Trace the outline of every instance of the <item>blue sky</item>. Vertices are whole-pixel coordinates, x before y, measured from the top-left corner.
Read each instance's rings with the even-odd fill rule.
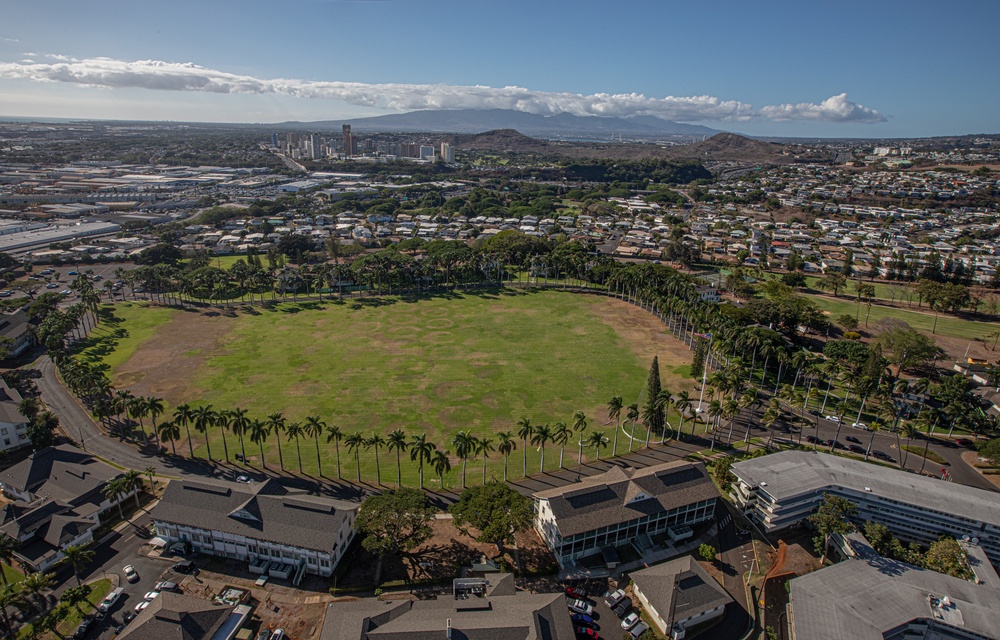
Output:
[[[278,1],[177,0],[150,2],[37,0],[5,2],[0,29],[0,115],[246,122],[333,119],[427,108],[502,107],[548,114],[566,111],[580,115],[654,115],[757,135],[887,137],[1000,132],[1000,49],[995,45],[1000,3],[992,0],[943,2],[876,0],[839,2],[619,1],[286,0]]]

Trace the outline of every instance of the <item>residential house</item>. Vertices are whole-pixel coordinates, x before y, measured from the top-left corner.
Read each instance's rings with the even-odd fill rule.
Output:
[[[137,615],[117,637],[122,640],[229,640],[235,636],[241,625],[236,623],[246,620],[251,610],[247,605],[221,606],[207,600],[171,592],[162,592],[142,611]]]
[[[733,600],[718,582],[709,575],[692,556],[684,556],[670,561],[630,573],[635,595],[659,632],[674,640],[682,640],[689,628],[723,616],[726,608]]]
[[[9,451],[29,445],[30,441],[25,432],[29,422],[27,418],[21,414],[19,409],[22,399],[17,390],[10,387],[0,378],[0,451]]]
[[[0,336],[10,341],[8,348],[10,357],[16,357],[35,344],[34,332],[30,331],[28,314],[25,307],[11,314],[0,314]]]

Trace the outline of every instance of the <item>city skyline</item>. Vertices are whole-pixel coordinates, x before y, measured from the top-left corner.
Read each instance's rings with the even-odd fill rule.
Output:
[[[851,137],[907,137],[997,132],[1000,120],[993,109],[1000,91],[983,73],[996,65],[997,53],[991,49],[989,29],[1000,17],[1000,6],[984,3],[963,3],[962,11],[945,12],[931,2],[839,3],[836,7],[774,2],[763,6],[723,2],[711,12],[683,4],[630,2],[616,5],[613,15],[604,3],[471,5],[449,2],[303,0],[292,3],[135,4],[124,8],[100,1],[83,7],[64,2],[9,7],[0,35],[0,116],[269,123],[354,118],[426,109],[503,108],[544,115],[654,116],[753,135]]]

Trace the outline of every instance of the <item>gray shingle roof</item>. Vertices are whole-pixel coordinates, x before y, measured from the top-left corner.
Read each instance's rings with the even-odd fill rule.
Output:
[[[337,542],[343,519],[356,510],[358,505],[342,501],[301,494],[291,494],[273,479],[259,484],[247,485],[210,485],[187,481],[171,481],[153,512],[154,520],[244,536],[253,539],[324,552],[329,552]]]
[[[144,610],[133,620],[118,638],[122,640],[209,640],[227,619],[234,608],[230,606],[216,606],[209,602],[193,597],[164,591]]]
[[[374,599],[331,603],[328,607],[320,640],[447,640],[447,622],[451,620],[453,640],[574,640],[574,634],[564,596],[560,594],[520,594],[456,600],[445,595],[435,600],[382,602]]]
[[[26,417],[21,414],[18,407],[22,399],[18,391],[10,387],[0,379],[0,422],[14,424],[26,424],[28,421]]]
[[[662,513],[686,505],[718,497],[718,492],[702,464],[683,461],[675,461],[638,470],[629,468],[613,467],[603,474],[586,478],[577,483],[534,493],[534,498],[548,500],[562,536],[570,536],[604,526],[623,523],[647,515]]]
[[[63,444],[37,451],[21,462],[0,473],[0,481],[22,492],[26,491],[43,496],[74,503],[78,498],[99,487],[120,474],[118,470],[97,460],[89,454],[70,445]]]
[[[670,561],[631,573],[630,576],[636,587],[663,618],[668,628],[676,621],[685,619],[730,603],[732,599],[724,589],[690,556],[685,556]]]

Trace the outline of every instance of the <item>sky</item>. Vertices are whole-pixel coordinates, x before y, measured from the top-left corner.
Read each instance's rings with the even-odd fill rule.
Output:
[[[650,115],[753,135],[801,137],[908,137],[1000,132],[1000,51],[994,34],[1000,22],[1000,2],[993,0],[939,2],[882,0],[711,1],[637,0],[239,0],[128,0],[6,0],[0,22],[0,116],[266,123],[341,119],[425,109],[508,108],[534,113],[619,116]]]

